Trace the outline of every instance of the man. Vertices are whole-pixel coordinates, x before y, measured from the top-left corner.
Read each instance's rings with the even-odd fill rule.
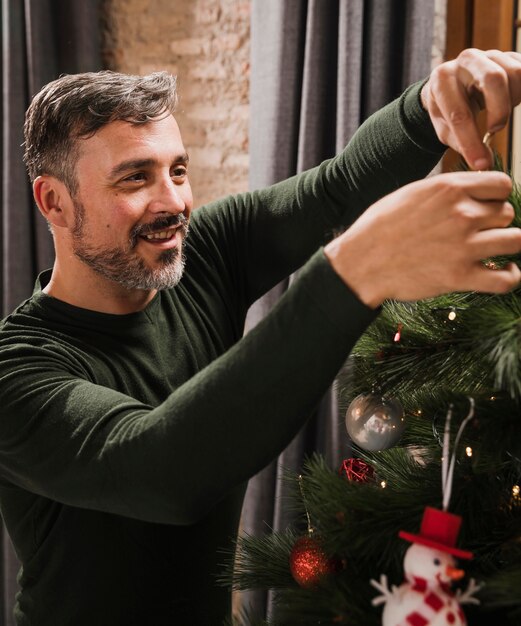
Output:
[[[481,258],[521,251],[521,232],[511,227],[510,180],[505,174],[484,171],[443,175],[412,183],[429,172],[448,144],[458,149],[477,171],[489,167],[491,155],[482,143],[472,113],[475,99],[484,101],[491,132],[505,124],[512,107],[521,100],[521,56],[513,53],[468,51],[437,69],[421,89],[418,84],[366,123],[343,153],[317,168],[267,189],[221,200],[192,212],[187,155],[173,114],[175,81],[165,73],[139,78],[107,73],[65,76],[44,87],[31,103],[26,119],[26,159],[38,206],[52,229],[56,251],[54,268],[40,277],[34,294],[4,321],[0,334],[0,495],[4,520],[23,565],[15,613],[19,625],[218,625],[229,612],[229,595],[215,584],[220,548],[227,545],[237,530],[245,482],[283,449],[319,400],[385,298],[414,299],[454,290],[508,291],[520,282],[516,265],[495,272],[483,266]],[[303,264],[298,280],[264,321],[242,339],[243,322],[251,302]],[[351,224],[341,236],[331,239],[331,231]]]

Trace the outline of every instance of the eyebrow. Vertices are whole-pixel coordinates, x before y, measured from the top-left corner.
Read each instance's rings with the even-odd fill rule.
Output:
[[[130,159],[119,163],[110,170],[108,176],[111,180],[130,170],[141,169],[145,169],[151,167],[158,162],[154,159],[149,158],[147,159]],[[172,164],[188,164],[189,160],[189,155],[185,152],[177,156],[173,159]]]

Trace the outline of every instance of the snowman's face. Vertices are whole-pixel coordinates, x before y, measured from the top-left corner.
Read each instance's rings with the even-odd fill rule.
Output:
[[[418,544],[413,544],[407,551],[404,560],[404,570],[408,579],[415,577],[422,578],[430,582],[444,583],[449,584],[454,577],[455,560],[451,555],[442,551]]]

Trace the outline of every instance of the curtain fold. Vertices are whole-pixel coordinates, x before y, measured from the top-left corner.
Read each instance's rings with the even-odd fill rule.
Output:
[[[0,139],[2,144],[1,160],[2,182],[0,193],[0,244],[1,266],[0,285],[2,318],[31,294],[37,273],[52,265],[54,259],[52,240],[46,224],[34,207],[31,189],[22,160],[23,124],[25,111],[32,96],[46,83],[64,73],[98,70],[101,66],[99,15],[100,0],[82,0],[78,3],[67,0],[1,0],[0,24],[2,41],[0,78],[2,83],[2,96],[0,106],[2,122]],[[15,626],[12,613],[16,588],[16,577],[19,565],[6,532],[0,528],[0,626]]]
[[[429,0],[341,0],[326,2],[322,0],[252,0],[251,36],[250,139],[250,188],[254,189],[268,185],[316,165],[342,149],[354,132],[369,115],[399,95],[407,85],[428,75],[430,70],[435,3]],[[304,457],[316,451],[324,455],[330,466],[336,468],[349,454],[349,443],[332,388],[307,424],[280,456],[250,481],[243,510],[242,531],[257,535],[270,530],[283,530],[294,521],[286,503],[286,485],[280,479],[283,470],[299,471]],[[249,313],[246,332],[265,316],[292,281],[291,276],[254,304]],[[256,616],[271,617],[273,604],[271,595],[263,592],[247,592],[241,595],[241,606],[250,607]]]

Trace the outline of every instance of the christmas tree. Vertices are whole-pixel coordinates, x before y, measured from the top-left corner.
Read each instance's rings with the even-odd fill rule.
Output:
[[[426,532],[428,514],[461,516],[461,527],[452,538],[452,553],[466,574],[447,591],[451,606],[461,606],[468,625],[521,625],[521,289],[502,296],[471,293],[458,293],[414,303],[385,302],[382,312],[356,346],[338,382],[340,402],[353,443],[353,455],[338,468],[330,468],[318,455],[307,460],[300,475],[286,477],[293,484],[294,500],[287,505],[296,507],[302,524],[283,533],[257,537],[242,536],[222,578],[235,589],[270,588],[276,592],[276,611],[270,625],[347,624],[354,626],[465,623],[465,618],[446,609],[442,619],[439,599],[428,597],[430,617],[424,617],[421,608],[398,621],[382,621],[382,605],[378,603],[378,581],[383,573],[398,588],[404,581],[404,556],[410,545],[418,545],[417,537]],[[521,193],[515,188],[510,199],[516,211],[515,226],[521,226]],[[501,258],[484,260],[492,270],[513,259]],[[244,625],[268,624],[252,616],[244,616]],[[447,446],[454,458],[450,474]],[[450,504],[443,500],[445,481],[445,497],[451,486]],[[457,432],[465,420],[466,426],[457,439]],[[447,415],[452,416],[446,434]],[[405,530],[406,540],[398,535]]]

